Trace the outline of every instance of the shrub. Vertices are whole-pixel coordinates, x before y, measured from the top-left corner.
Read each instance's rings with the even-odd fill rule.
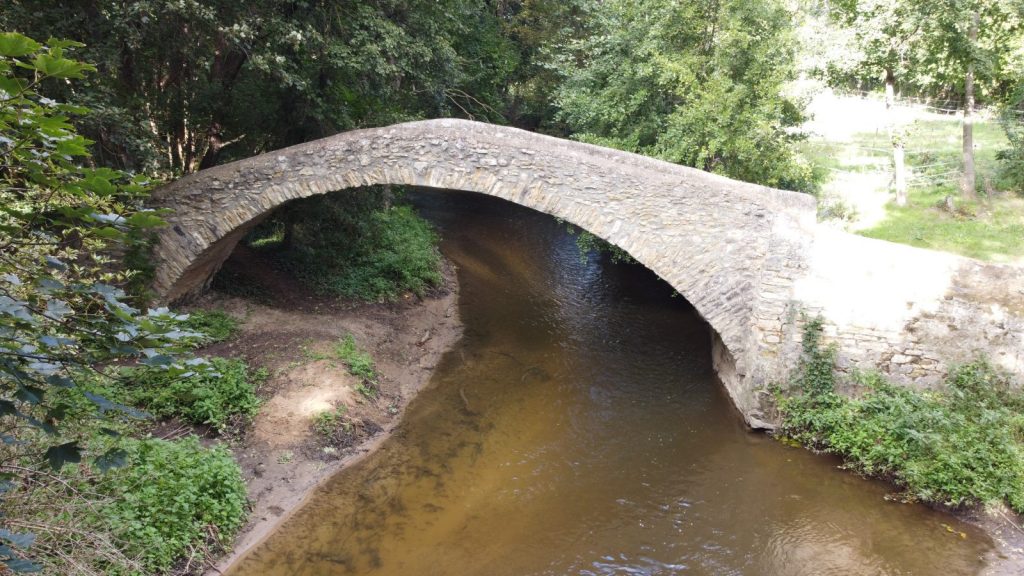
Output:
[[[162,571],[169,569],[174,562],[197,546],[201,547],[212,538],[218,542],[228,540],[241,525],[245,516],[246,490],[239,468],[227,450],[221,447],[203,448],[195,437],[172,442],[154,439],[128,441],[125,446],[131,465],[111,472],[98,489],[112,499],[99,513],[103,522],[122,539],[125,552],[134,557],[139,557],[149,571]]]
[[[203,334],[198,340],[198,344],[208,344],[223,341],[232,337],[239,330],[239,320],[225,312],[221,310],[212,310],[208,311],[197,311],[190,314],[184,324],[186,329]]]
[[[956,368],[948,375],[943,392],[921,392],[892,384],[876,373],[855,376],[868,391],[858,398],[847,398],[834,392],[833,352],[820,346],[820,322],[810,324],[805,335],[805,354],[802,367],[794,380],[800,395],[779,402],[783,420],[782,433],[805,445],[842,456],[850,468],[866,474],[886,478],[905,489],[907,496],[927,502],[954,507],[1004,500],[1020,513],[1024,510],[1024,395],[1012,389],[1008,379],[982,359]]]
[[[237,359],[213,358],[211,362],[214,369],[183,378],[171,376],[165,371],[146,368],[130,368],[123,371],[124,381],[122,397],[126,403],[142,406],[149,412],[158,417],[179,417],[194,424],[207,424],[222,433],[235,418],[251,419],[257,412],[260,402],[255,392],[258,387],[267,377],[265,369],[250,370],[245,362]]]
[[[369,189],[361,192],[331,195],[308,199],[287,210],[278,218],[286,224],[282,242],[267,245],[266,250],[277,250],[281,264],[319,293],[373,301],[394,300],[406,291],[422,295],[428,288],[441,284],[440,254],[437,248],[438,237],[427,222],[420,217],[408,205],[390,205],[389,193],[376,189]],[[266,223],[269,230],[274,222]]]
[[[440,257],[436,248],[437,238],[427,223],[406,206],[397,206],[373,214],[371,227],[366,237],[362,238],[350,254],[332,253],[314,249],[308,251],[302,261],[305,265],[303,276],[309,280],[319,292],[366,300],[393,300],[406,290],[421,295],[430,287],[440,284]]]

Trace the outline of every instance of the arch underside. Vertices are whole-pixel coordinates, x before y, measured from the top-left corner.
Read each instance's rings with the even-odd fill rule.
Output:
[[[347,133],[206,170],[174,182],[153,194],[158,204],[172,209],[168,227],[160,231],[154,291],[165,301],[173,301],[202,288],[247,231],[278,206],[295,199],[371,185],[406,185],[489,194],[568,221],[623,249],[670,284],[692,304],[717,333],[742,379],[759,306],[765,304],[764,277],[780,244],[779,222],[813,218],[813,199],[732,180],[640,156],[492,125],[456,120],[433,120]]]

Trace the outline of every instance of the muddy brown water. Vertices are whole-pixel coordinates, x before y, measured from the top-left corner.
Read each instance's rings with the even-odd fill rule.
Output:
[[[726,575],[977,574],[992,543],[980,530],[925,507],[886,500],[887,487],[838,469],[836,460],[786,446],[744,429],[710,367],[709,328],[689,304],[644,268],[599,261],[581,262],[572,238],[552,218],[488,197],[454,192],[414,194],[414,200],[442,232],[444,253],[459,266],[460,308],[465,337],[441,359],[431,383],[410,405],[398,430],[377,452],[328,480],[297,512],[232,568],[231,575],[648,575],[693,574]]]

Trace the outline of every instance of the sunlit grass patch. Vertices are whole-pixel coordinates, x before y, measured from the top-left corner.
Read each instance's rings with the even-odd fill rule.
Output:
[[[1002,127],[994,120],[977,119],[974,129],[975,155],[979,200],[967,202],[960,197],[959,183],[962,167],[962,119],[956,116],[929,115],[926,119],[917,119],[899,128],[904,142],[909,189],[907,206],[896,206],[888,189],[892,182],[891,139],[879,117],[864,118],[864,126],[876,128],[835,137],[831,140],[809,140],[801,145],[801,153],[816,169],[825,172],[822,218],[857,219],[845,212],[830,207],[851,208],[854,212],[867,209],[873,217],[858,220],[856,227],[865,236],[992,261],[1015,261],[1024,257],[1024,199],[1002,191],[1008,186],[1000,180],[1000,163],[996,155],[1009,145]],[[953,211],[947,208],[947,196],[952,200]]]
[[[1013,261],[1024,257],[1024,198],[1004,197],[969,202],[959,201],[957,189],[949,184],[914,191],[910,194],[907,207],[887,206],[887,218],[876,226],[860,232],[866,236],[931,249],[951,252],[975,258],[996,261]],[[940,207],[947,196],[953,196],[956,210],[952,213]]]

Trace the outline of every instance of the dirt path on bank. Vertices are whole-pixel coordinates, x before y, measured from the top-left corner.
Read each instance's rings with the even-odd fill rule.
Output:
[[[461,336],[454,269],[445,264],[444,285],[422,298],[410,294],[393,304],[355,303],[314,295],[252,251],[241,247],[225,265],[224,276],[246,287],[247,296],[237,296],[214,291],[193,304],[192,309],[222,310],[242,320],[237,336],[199,352],[206,356],[244,357],[252,366],[265,368],[270,376],[258,392],[264,403],[254,421],[231,446],[248,486],[248,494],[252,507],[248,522],[238,534],[231,552],[207,573],[218,574],[268,534],[322,481],[374,449],[393,430],[410,399],[429,382],[437,361]],[[360,380],[350,374],[333,352],[335,344],[351,334],[360,349],[371,353],[379,376],[376,396],[359,392]],[[326,435],[313,429],[314,416],[330,410],[340,414],[335,434]]]

